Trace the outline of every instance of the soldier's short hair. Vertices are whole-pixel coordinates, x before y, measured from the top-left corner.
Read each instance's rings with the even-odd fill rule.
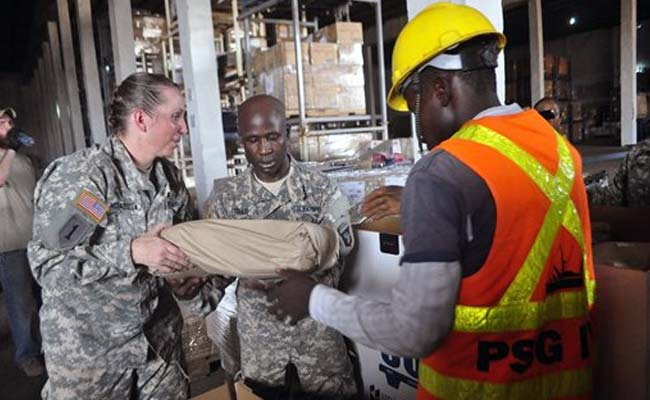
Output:
[[[139,72],[128,76],[114,91],[110,108],[110,112],[109,123],[114,133],[121,133],[126,127],[127,116],[135,109],[141,109],[149,115],[153,115],[155,110],[163,101],[160,90],[166,87],[180,89],[179,87],[164,75]]]

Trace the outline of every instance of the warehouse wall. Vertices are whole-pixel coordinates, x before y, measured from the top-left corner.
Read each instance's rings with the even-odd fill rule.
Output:
[[[545,41],[544,49],[546,54],[570,57],[571,61],[571,69],[572,83],[575,89],[590,87],[595,88],[603,85],[610,87],[614,85],[618,86],[618,80],[620,65],[620,31],[618,26],[608,29],[604,29],[571,35],[561,39],[549,41]],[[637,63],[650,70],[650,20],[639,21],[641,28],[637,32]],[[514,60],[526,59],[530,56],[528,46],[515,46],[506,50],[507,61]],[[599,94],[606,89],[598,89]]]

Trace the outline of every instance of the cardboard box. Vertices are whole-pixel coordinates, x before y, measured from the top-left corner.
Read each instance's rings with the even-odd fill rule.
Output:
[[[568,82],[564,80],[558,80],[556,81],[555,92],[555,96],[558,98],[562,99],[566,99],[571,97],[571,95]]]
[[[255,94],[269,94],[283,101],[288,115],[294,115],[298,109],[298,98],[297,83],[295,67],[291,66],[286,66],[265,71],[257,76],[258,81]],[[303,76],[304,80],[305,108],[313,108],[314,98],[314,87],[312,80],[310,69],[306,65]]]
[[[647,93],[638,93],[637,96],[637,117],[640,118],[646,118],[649,116],[648,95]]]
[[[582,118],[582,107],[581,103],[576,102],[572,102],[574,103],[571,103],[571,112],[572,120],[574,121],[583,119]]]
[[[182,334],[182,344],[185,357],[187,361],[208,357],[217,353],[217,349],[207,335],[207,329],[205,319],[194,315],[184,313],[184,324]]]
[[[279,42],[268,50],[265,68],[267,70],[296,64],[295,50],[293,42]],[[304,42],[302,44],[302,62],[304,66],[309,64],[309,48],[308,43]]]
[[[362,85],[361,87],[342,87],[338,94],[337,104],[339,109],[340,109],[344,112],[365,113],[366,108],[365,89]]]
[[[151,15],[145,12],[135,10],[132,16],[134,37],[134,48],[137,55],[144,53],[153,54],[158,54],[162,51],[161,42],[162,38],[166,33],[166,21],[164,17],[157,15]]]
[[[336,43],[325,43],[313,42],[309,44],[309,51],[310,61],[312,65],[332,64],[336,64],[338,60],[338,47]]]
[[[354,156],[358,151],[369,144],[373,138],[373,133],[366,133],[344,134],[320,136],[302,136],[292,135],[290,138],[289,147],[292,155],[300,159],[303,159],[305,148],[308,152],[309,161],[328,161],[338,159],[343,159]]]
[[[331,85],[325,82],[320,83],[316,81],[313,84],[314,98],[313,104],[311,108],[318,109],[329,109],[333,110],[339,108],[338,101],[338,95],[341,88],[337,85]]]
[[[333,43],[363,43],[363,28],[361,23],[355,22],[337,22],[327,26],[318,31],[317,36],[321,41],[325,41]]]
[[[216,25],[232,25],[233,23],[233,17],[231,13],[227,12],[214,11],[213,13],[212,11],[212,16],[213,24]]]
[[[343,43],[338,45],[338,63],[342,65],[358,65],[363,66],[364,62],[363,53],[363,43]]]
[[[315,85],[359,86],[363,87],[365,84],[365,80],[363,66],[357,65],[315,65],[311,67],[313,79]]]
[[[650,243],[608,242],[593,246],[597,283],[594,328],[597,347],[596,352],[597,359],[594,370],[594,399],[624,399],[628,400],[645,399],[650,397],[647,379],[650,373],[650,337],[648,327],[650,323]]]
[[[267,64],[268,51],[263,50],[253,51],[252,60],[252,66],[251,64],[253,75],[257,75],[265,71]]]
[[[557,75],[565,77],[569,75],[569,61],[567,57],[557,57]]]
[[[547,97],[552,97],[554,96],[553,91],[553,81],[549,80],[545,80],[544,83],[544,95]]]
[[[275,32],[276,38],[278,41],[283,40],[289,40],[293,38],[293,27],[289,25],[285,24],[276,24],[275,27]]]
[[[255,395],[249,387],[240,382],[236,382],[234,385],[235,396],[232,396],[226,384],[195,397],[190,400],[263,400],[262,398]]]
[[[544,65],[544,73],[547,77],[548,76],[552,75],[555,71],[556,60],[555,56],[551,55],[546,55],[545,54],[543,63]]]
[[[650,212],[650,208],[635,208],[623,207],[601,206],[590,206],[590,217],[592,224],[599,223],[604,224],[607,228],[606,236],[611,241],[640,242],[650,242]]]

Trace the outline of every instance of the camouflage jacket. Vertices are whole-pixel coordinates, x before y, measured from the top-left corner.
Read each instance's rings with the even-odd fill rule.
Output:
[[[182,318],[171,291],[161,278],[150,275],[143,266],[133,264],[130,243],[156,224],[163,223],[171,224],[191,219],[194,211],[189,202],[189,194],[174,166],[167,160],[159,159],[155,161],[150,177],[138,170],[120,140],[114,136],[102,145],[80,151],[56,160],[48,167],[37,186],[35,196],[34,236],[27,249],[33,274],[42,288],[43,305],[40,312],[44,351],[48,362],[58,365],[108,367],[131,368],[145,364],[150,347],[167,361],[177,361],[180,356]]]
[[[606,185],[596,186],[588,191],[590,201],[591,205],[611,206],[634,207],[650,207],[650,139],[647,139],[634,146],[624,159],[622,163],[619,167],[613,181]]]
[[[278,377],[290,361],[297,365],[302,379],[313,374],[328,374],[332,370],[338,370],[342,374],[347,373],[345,362],[347,354],[340,334],[307,317],[294,326],[279,321],[267,311],[269,305],[264,294],[241,286],[237,288],[238,310],[238,330],[240,338],[242,369],[244,376],[271,385],[277,384]],[[332,225],[339,233],[342,256],[347,256],[353,245],[349,214],[349,202],[332,180],[315,170],[292,160],[292,172],[276,197],[255,179],[251,168],[234,177],[215,180],[212,192],[206,203],[207,218],[240,219],[268,219],[302,221]],[[342,260],[334,267],[313,277],[321,283],[331,286],[337,286],[344,265]],[[319,371],[300,371],[301,365],[311,365],[310,362],[300,362],[301,357],[306,360],[318,359]]]

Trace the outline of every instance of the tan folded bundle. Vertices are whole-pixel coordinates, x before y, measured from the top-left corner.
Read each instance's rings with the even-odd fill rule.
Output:
[[[164,230],[161,236],[183,250],[190,258],[195,267],[188,270],[164,275],[175,278],[213,274],[240,277],[266,278],[277,277],[276,269],[288,268],[305,271],[317,268],[321,270],[331,268],[337,261],[339,253],[338,236],[333,229],[308,222],[273,220],[220,220],[213,219],[182,223]]]

